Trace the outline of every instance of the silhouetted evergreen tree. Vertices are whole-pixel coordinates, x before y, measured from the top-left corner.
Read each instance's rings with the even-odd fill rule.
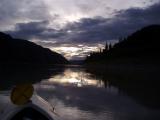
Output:
[[[109,50],[112,49],[112,44],[110,42],[109,46]]]
[[[105,50],[106,51],[110,50],[109,49],[108,43],[106,41]]]
[[[111,44],[108,46],[107,42],[106,45],[104,52],[100,54],[100,53],[96,55],[95,60],[94,57],[92,55],[88,58],[87,59],[86,61],[89,62],[89,58],[91,57],[92,57],[92,61],[96,62],[100,62],[103,61],[107,62],[108,60],[113,62],[114,60],[118,61],[122,61],[133,62],[137,61],[146,62],[158,61],[160,58],[159,50],[160,30],[160,25],[152,25],[147,27],[146,27],[134,33],[113,46],[113,48]],[[106,51],[107,49],[107,53]],[[98,58],[100,59],[97,59]]]

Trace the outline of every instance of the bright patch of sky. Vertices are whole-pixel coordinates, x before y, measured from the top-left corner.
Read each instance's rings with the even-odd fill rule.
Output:
[[[0,5],[0,31],[10,31],[7,33],[11,33],[11,35],[19,36],[25,39],[28,39],[34,42],[57,52],[64,55],[67,59],[83,59],[88,53],[93,51],[97,51],[101,48],[104,48],[105,42],[106,41],[104,33],[102,29],[106,30],[102,25],[98,23],[100,21],[109,28],[111,34],[113,33],[113,29],[109,24],[102,19],[107,19],[111,18],[111,20],[120,12],[118,11],[127,10],[133,8],[139,8],[142,10],[148,8],[148,7],[160,2],[160,0],[1,0]],[[85,18],[89,20],[82,21],[92,25],[94,28],[102,33],[101,36],[99,32],[100,40],[104,35],[104,39],[99,41],[97,39],[97,43],[91,41],[87,38],[93,39],[92,36],[99,38],[93,35],[94,31],[88,25],[86,28],[85,24],[81,24],[81,20]],[[110,23],[118,23],[115,19]],[[82,38],[84,43],[81,43],[81,40],[77,38]],[[66,28],[69,24],[72,29]],[[120,31],[114,30],[116,34]],[[133,14],[134,9],[129,13]],[[131,14],[123,14],[127,16]],[[84,38],[86,38],[86,43],[85,43]],[[31,37],[25,37],[29,35]],[[69,46],[65,46],[66,43]],[[98,18],[100,19],[97,23]],[[130,30],[130,26],[129,28],[128,32]],[[114,26],[113,24],[110,25]]]

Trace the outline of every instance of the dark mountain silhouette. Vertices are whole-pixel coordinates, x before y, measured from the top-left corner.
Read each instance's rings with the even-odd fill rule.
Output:
[[[150,25],[152,26],[145,27],[142,29],[125,38],[118,43],[113,46],[114,47],[109,48],[107,44],[106,46],[108,47],[102,52],[93,53],[90,55],[91,56],[86,58],[85,62],[88,63],[95,62],[93,63],[100,62],[112,62],[117,61],[126,62],[148,62],[157,61],[158,63],[160,56],[159,52],[160,48],[159,46],[160,36],[160,25]]]
[[[0,33],[0,64],[65,64],[69,62],[61,55],[55,52],[54,52],[47,48],[44,48],[40,46],[35,44],[35,43],[25,40],[21,39],[17,39],[13,38],[9,35],[5,34],[1,32]]]
[[[135,99],[137,102],[142,104],[148,107],[156,109],[160,109],[160,91],[159,82],[160,78],[159,74],[160,68],[160,52],[159,54],[160,46],[160,25],[152,25],[143,28],[140,30],[134,33],[126,38],[122,39],[118,43],[113,46],[106,44],[106,48],[103,51],[92,53],[87,57],[85,61],[86,65],[86,70],[94,75],[98,76],[104,81],[105,85],[106,86],[110,84],[110,86],[116,86],[119,90],[119,92],[121,92]]]

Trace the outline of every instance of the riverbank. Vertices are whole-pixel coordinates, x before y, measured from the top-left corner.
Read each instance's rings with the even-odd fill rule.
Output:
[[[123,64],[125,63],[117,64],[119,63],[115,64],[90,64],[86,65],[86,71],[93,74],[94,75],[98,76],[100,80],[101,78],[104,83],[106,83],[106,86],[108,86],[108,84],[115,86],[123,93],[124,93],[132,97],[139,103],[143,104],[148,107],[152,108],[156,108],[159,109],[160,107],[159,100],[160,102],[160,97],[159,93],[160,91],[159,82],[160,78],[159,73],[160,69],[159,65],[155,63],[151,64]]]

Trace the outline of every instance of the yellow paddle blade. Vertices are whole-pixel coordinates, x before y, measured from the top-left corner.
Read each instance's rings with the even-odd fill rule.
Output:
[[[23,85],[18,85],[14,88],[13,89],[11,93],[11,94],[10,98],[13,104],[18,105],[23,105],[27,103],[28,101],[29,103],[29,101],[32,96],[34,91],[34,87],[30,84],[27,84]]]

